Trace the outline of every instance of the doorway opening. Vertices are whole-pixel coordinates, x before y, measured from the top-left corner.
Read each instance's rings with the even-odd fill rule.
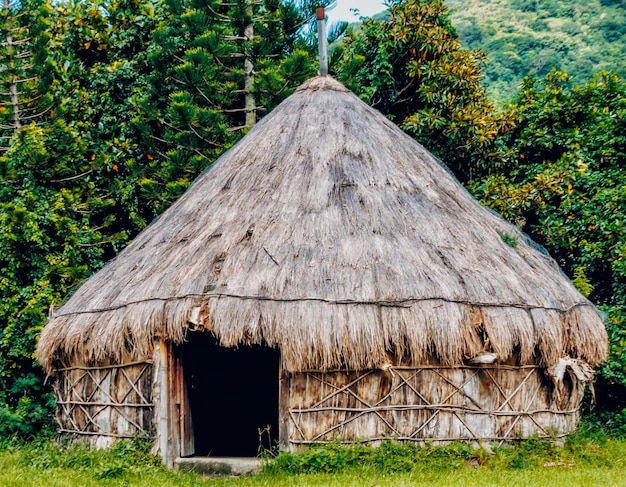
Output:
[[[253,457],[258,455],[261,448],[273,448],[278,440],[279,372],[280,350],[258,345],[230,348],[220,347],[212,333],[195,331],[188,333],[186,342],[182,346],[182,363],[193,427],[193,436],[196,456],[222,456]]]

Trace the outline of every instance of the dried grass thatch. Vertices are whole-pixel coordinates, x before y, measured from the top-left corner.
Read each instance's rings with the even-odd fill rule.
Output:
[[[417,364],[433,355],[443,364],[459,364],[488,348],[504,360],[550,365],[566,354],[596,364],[606,356],[607,334],[595,308],[577,292],[552,259],[536,249],[516,228],[477,203],[429,152],[336,81],[328,77],[309,80],[263,120],[195,182],[185,195],[144,231],[108,265],[85,282],[51,318],[39,342],[37,359],[49,370],[68,357],[88,363],[150,356],[155,337],[181,342],[191,321],[213,331],[225,347],[260,341],[280,348],[284,366],[289,370],[339,367],[363,369],[389,362],[390,356]]]

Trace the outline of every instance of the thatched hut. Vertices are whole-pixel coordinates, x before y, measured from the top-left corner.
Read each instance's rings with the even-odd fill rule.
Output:
[[[342,441],[395,439],[416,442],[462,440],[503,441],[535,435],[563,435],[575,429],[584,386],[607,351],[607,335],[593,304],[579,294],[552,259],[502,218],[478,204],[430,153],[331,77],[316,77],[303,85],[194,182],[188,191],[111,262],[85,282],[50,319],[41,336],[36,357],[54,378],[61,432],[91,438],[96,443],[139,434],[151,435],[166,462],[188,454],[254,455],[262,429],[287,450],[338,439]]]

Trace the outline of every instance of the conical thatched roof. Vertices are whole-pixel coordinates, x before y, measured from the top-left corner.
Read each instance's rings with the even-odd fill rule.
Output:
[[[77,355],[79,360],[96,363],[126,355],[138,358],[150,356],[155,336],[181,343],[189,321],[201,322],[227,346],[256,342],[280,347],[283,364],[288,370],[345,366],[358,370],[388,362],[390,353],[416,364],[433,356],[445,364],[458,364],[482,351],[485,338],[502,361],[516,354],[522,363],[552,364],[565,354],[596,364],[606,356],[607,335],[595,308],[579,294],[553,261],[530,244],[516,228],[477,203],[424,148],[334,80],[325,76],[305,83],[196,180],[187,193],[104,268],[85,282],[48,322],[38,346],[38,359],[50,370],[57,359]]]

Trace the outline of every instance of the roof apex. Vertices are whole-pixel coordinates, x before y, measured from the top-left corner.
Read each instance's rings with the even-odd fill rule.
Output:
[[[329,90],[341,92],[346,92],[350,93],[352,92],[341,83],[333,78],[329,75],[326,76],[318,76],[310,79],[306,81],[296,89],[296,92],[305,91],[307,90],[312,91],[322,91]]]

